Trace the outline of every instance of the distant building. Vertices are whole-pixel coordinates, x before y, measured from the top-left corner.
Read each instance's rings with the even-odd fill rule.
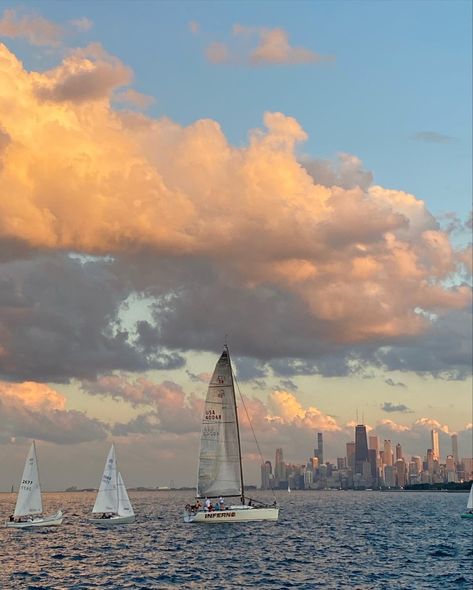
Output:
[[[369,462],[368,455],[368,450],[367,437],[366,426],[360,424],[355,427],[355,473],[362,474],[364,469],[363,464]]]
[[[281,483],[286,481],[286,466],[284,462],[283,452],[283,448],[276,449],[275,463],[274,476],[276,487],[278,487]]]
[[[394,466],[390,465],[386,465],[384,469],[384,483],[386,487],[396,487],[396,469]]]
[[[261,465],[261,490],[267,490],[272,488],[273,478],[272,470],[272,466],[270,461],[266,461],[265,463]]]
[[[371,435],[370,433],[369,438],[369,449],[374,449],[378,454],[379,452],[379,439],[377,435]]]
[[[458,465],[460,461],[459,461],[458,440],[458,435],[456,434],[452,434],[451,437],[452,449],[452,453],[455,464],[456,465]]]
[[[350,443],[346,443],[346,452],[347,462],[348,468],[352,470],[353,472],[355,469],[355,442],[348,442]]]
[[[405,461],[402,458],[397,460],[395,465],[396,471],[396,483],[398,487],[405,488],[407,481],[407,470]]]
[[[319,465],[323,464],[324,462],[324,451],[323,438],[323,434],[324,433],[321,432],[317,433],[317,448],[314,448],[314,457],[317,457],[319,461]]]
[[[386,440],[385,438],[384,443],[384,448],[383,461],[386,466],[392,466],[393,462],[393,458],[392,445],[391,440]]]
[[[402,447],[400,443],[399,442],[396,446],[396,461],[403,459]]]
[[[339,470],[343,470],[347,468],[347,459],[344,457],[340,458],[337,458],[337,469]]]
[[[439,438],[439,434],[437,429],[432,429],[431,434],[432,446],[432,450],[434,458],[438,461],[440,459]]]

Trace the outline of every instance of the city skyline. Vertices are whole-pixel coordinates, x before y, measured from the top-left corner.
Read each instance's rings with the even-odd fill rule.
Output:
[[[429,441],[435,455],[456,432],[460,454],[472,445],[471,146],[471,2],[379,2],[155,2],[103,2],[38,0],[31,4],[0,0],[0,417],[0,491],[17,484],[29,441],[36,438],[44,488],[94,487],[104,454],[112,441],[120,448],[120,463],[129,486],[190,485],[194,479],[202,409],[210,372],[225,341],[230,347],[236,375],[264,455],[282,447],[286,461],[295,462],[303,448],[313,449],[312,431],[324,432],[321,462],[344,456],[360,411],[368,438],[372,429],[385,439],[412,455],[423,453],[432,428],[438,430],[438,441]],[[241,431],[248,482],[259,481],[260,463],[243,410]],[[369,443],[353,460],[360,476],[370,457]]]

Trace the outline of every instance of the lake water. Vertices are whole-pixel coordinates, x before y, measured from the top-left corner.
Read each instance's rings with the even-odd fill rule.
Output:
[[[473,589],[473,520],[460,519],[460,515],[466,508],[467,494],[423,493],[335,492],[280,492],[277,497],[281,507],[279,522],[212,525],[186,525],[181,521],[182,506],[192,498],[192,492],[131,492],[130,497],[137,513],[137,520],[134,524],[109,530],[96,528],[85,521],[94,501],[93,493],[60,493],[43,495],[45,510],[50,513],[61,507],[66,513],[65,523],[56,529],[25,531],[0,528],[0,588],[4,590],[125,589],[166,589],[171,588],[217,590],[230,588],[285,589],[433,589]],[[3,520],[12,510],[15,499],[14,494],[0,494],[0,515]]]

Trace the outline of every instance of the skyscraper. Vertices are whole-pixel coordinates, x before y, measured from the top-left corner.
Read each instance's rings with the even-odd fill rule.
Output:
[[[355,468],[355,442],[348,442],[350,443],[346,443],[346,452],[347,462],[348,468],[352,469],[353,472]]]
[[[393,464],[393,459],[392,444],[390,439],[386,440],[385,438],[384,443],[384,454],[383,456],[384,460],[384,464],[388,466],[392,466]]]
[[[379,440],[377,435],[371,435],[370,433],[369,438],[369,449],[374,449],[378,454],[379,450]]]
[[[271,488],[272,480],[272,466],[270,461],[266,461],[265,463],[261,465],[261,490],[267,490]]]
[[[286,467],[284,461],[282,448],[276,449],[274,477],[278,483],[286,480]]]
[[[320,432],[318,433],[317,434],[317,451],[318,452],[314,453],[314,456],[318,457],[319,461],[320,466],[324,463],[324,459],[323,438],[323,434],[324,433]]]
[[[452,454],[456,465],[460,464],[459,463],[458,439],[458,434],[453,434],[451,435],[452,449]]]
[[[355,428],[355,473],[363,474],[363,463],[369,462],[368,453],[368,449],[366,427],[365,425],[357,425]]]
[[[433,455],[434,460],[439,460],[440,456],[439,449],[439,437],[438,430],[434,429],[431,432],[432,445],[432,449]]]
[[[403,459],[402,448],[401,444],[399,443],[397,443],[396,448],[396,461]]]

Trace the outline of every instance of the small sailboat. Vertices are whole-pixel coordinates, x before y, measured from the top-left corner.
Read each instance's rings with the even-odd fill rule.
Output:
[[[279,508],[276,503],[269,505],[245,498],[238,417],[233,374],[228,348],[226,345],[217,363],[208,388],[202,424],[196,503],[192,506],[187,504],[184,514],[184,523],[219,523],[278,520]],[[228,502],[229,498],[236,498],[236,503]],[[216,498],[215,508],[210,501]],[[205,499],[204,506],[199,502]]]
[[[467,505],[467,512],[461,515],[462,518],[469,518],[473,519],[473,482],[469,493],[469,495]]]
[[[43,509],[35,442],[33,441],[31,445],[27,456],[19,489],[14,513],[10,516],[9,520],[5,521],[5,526],[9,528],[27,528],[38,527],[57,526],[61,524],[63,520],[63,513],[59,510],[56,514],[49,516],[42,516]]]
[[[290,493],[291,493],[291,489],[290,484],[289,482],[288,485],[287,492]]]
[[[112,443],[105,465],[100,485],[92,512],[95,516],[88,519],[91,523],[103,526],[111,526],[132,523],[135,519],[133,508],[129,499],[128,494],[121,475],[118,470],[116,456],[115,447]]]

